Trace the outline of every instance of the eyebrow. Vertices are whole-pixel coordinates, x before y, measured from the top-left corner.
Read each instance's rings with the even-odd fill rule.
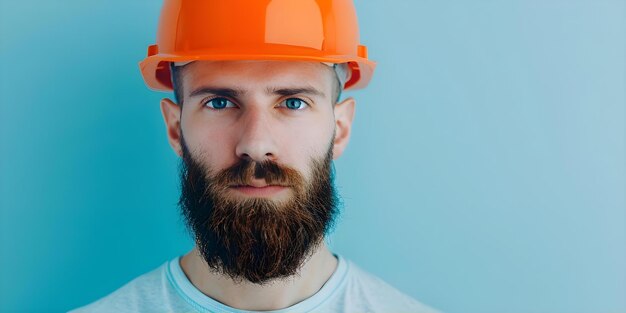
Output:
[[[210,87],[204,86],[195,89],[190,93],[189,97],[192,98],[200,95],[209,94],[213,94],[219,96],[223,96],[232,98],[236,98],[244,94],[246,91],[236,89],[228,88]]]
[[[325,97],[325,94],[321,91],[313,87],[302,87],[298,88],[269,88],[265,91],[269,94],[275,94],[283,96],[290,96],[300,94],[304,94],[314,96]]]
[[[189,97],[192,98],[201,95],[208,94],[212,94],[217,96],[221,96],[233,98],[237,98],[245,94],[247,92],[245,90],[229,88],[225,88],[205,86],[202,86],[195,89],[190,93]],[[283,96],[291,96],[299,94],[302,94],[314,96],[325,97],[325,94],[321,91],[313,87],[280,88],[267,87],[266,92],[267,94],[271,94]]]

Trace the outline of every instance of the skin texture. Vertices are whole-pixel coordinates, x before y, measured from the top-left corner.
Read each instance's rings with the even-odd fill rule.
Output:
[[[162,99],[161,106],[169,142],[176,154],[182,157],[182,133],[190,154],[204,166],[215,171],[227,169],[243,159],[259,162],[269,160],[298,171],[306,181],[312,181],[311,158],[323,158],[332,141],[332,158],[336,159],[341,156],[348,143],[354,113],[355,101],[351,97],[333,106],[334,73],[328,66],[315,62],[273,61],[197,61],[187,65],[180,74],[182,91],[182,107],[168,99]],[[245,281],[235,281],[230,277],[211,270],[195,248],[182,258],[181,265],[193,284],[201,291],[214,299],[235,308],[251,310],[273,310],[288,307],[311,296],[321,288],[335,270],[337,262],[323,242],[312,253],[304,262],[298,275],[261,285]],[[285,202],[293,196],[293,191],[286,189],[262,196],[278,202]],[[228,106],[220,110],[211,107],[210,99],[219,96],[229,100]],[[300,110],[288,109],[285,99],[297,98],[305,101]],[[238,192],[232,192],[229,196],[236,200],[244,200],[252,196]],[[262,185],[265,180],[256,180],[251,183]],[[293,93],[297,89],[315,91]],[[224,93],[224,88],[238,91]],[[194,92],[202,89],[211,91],[202,93]]]

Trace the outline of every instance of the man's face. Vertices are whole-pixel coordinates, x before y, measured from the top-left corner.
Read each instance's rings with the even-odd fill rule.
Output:
[[[295,274],[305,259],[322,240],[334,217],[336,202],[330,172],[330,162],[340,154],[347,143],[354,102],[349,99],[333,107],[334,72],[328,66],[314,62],[243,61],[204,62],[196,61],[184,67],[181,82],[183,99],[182,110],[166,99],[161,103],[171,145],[184,158],[181,170],[181,206],[195,237],[199,251],[210,267],[234,278],[259,283]]]
[[[310,175],[309,161],[311,157],[319,158],[325,155],[335,129],[335,120],[331,96],[334,82],[334,72],[327,66],[318,62],[236,61],[220,62],[193,62],[184,68],[182,74],[183,106],[181,120],[181,132],[193,156],[203,155],[203,163],[214,169],[224,169],[243,159],[250,159],[254,161],[270,160],[296,169],[308,179]],[[293,191],[285,189],[270,196],[275,199],[286,199]],[[233,192],[232,196],[245,197],[244,192]]]

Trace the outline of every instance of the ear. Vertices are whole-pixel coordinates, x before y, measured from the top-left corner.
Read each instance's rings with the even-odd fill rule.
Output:
[[[335,134],[333,152],[333,159],[337,159],[341,156],[349,141],[350,137],[352,123],[354,115],[356,101],[351,96],[341,102],[336,104],[334,109],[335,121]]]
[[[181,133],[180,122],[181,118],[182,108],[171,100],[166,98],[165,98],[160,101],[161,110],[164,120],[169,143],[172,148],[177,155],[182,157]]]

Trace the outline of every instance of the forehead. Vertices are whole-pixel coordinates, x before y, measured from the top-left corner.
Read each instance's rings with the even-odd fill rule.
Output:
[[[328,91],[332,88],[332,84],[335,74],[332,68],[319,62],[297,61],[195,61],[184,66],[182,78],[184,89],[188,90],[208,84],[224,87],[236,85],[243,88],[250,89],[280,86],[281,87],[301,87],[307,85],[321,90]]]

